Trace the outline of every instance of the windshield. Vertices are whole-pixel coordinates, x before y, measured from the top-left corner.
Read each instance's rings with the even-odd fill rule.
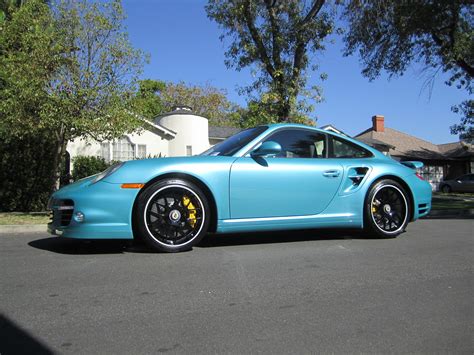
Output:
[[[256,127],[244,130],[230,137],[224,141],[212,147],[206,151],[200,154],[204,156],[231,156],[258,136],[265,131],[269,127],[265,126]]]

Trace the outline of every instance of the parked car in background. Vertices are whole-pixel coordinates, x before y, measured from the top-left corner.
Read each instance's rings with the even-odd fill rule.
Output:
[[[456,192],[474,192],[474,174],[466,174],[455,179],[443,181],[440,183],[439,190],[445,193]]]

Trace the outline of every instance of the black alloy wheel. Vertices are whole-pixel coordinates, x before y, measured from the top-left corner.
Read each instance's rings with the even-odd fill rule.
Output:
[[[409,221],[410,213],[410,201],[406,192],[402,186],[395,181],[387,179],[379,182],[372,187],[366,200],[365,215],[366,226],[369,231],[379,237],[386,238],[390,238],[395,237],[404,231]]]
[[[207,231],[210,219],[210,210],[205,194],[195,185],[187,181],[174,179],[160,181],[151,185],[139,196],[136,211],[136,220],[140,234],[148,245],[157,250],[167,252],[176,252],[190,249],[200,241]]]

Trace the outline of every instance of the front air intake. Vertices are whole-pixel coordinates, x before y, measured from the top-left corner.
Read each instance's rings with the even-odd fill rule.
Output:
[[[51,202],[51,206],[52,212],[53,213],[52,217],[52,221],[53,225],[62,226],[68,226],[70,223],[73,215],[74,207],[74,202],[69,199],[62,200],[56,199]]]

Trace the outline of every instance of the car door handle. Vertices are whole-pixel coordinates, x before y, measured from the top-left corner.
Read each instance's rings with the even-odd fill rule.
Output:
[[[323,176],[330,178],[337,177],[340,175],[340,171],[336,170],[330,170],[323,172]]]

